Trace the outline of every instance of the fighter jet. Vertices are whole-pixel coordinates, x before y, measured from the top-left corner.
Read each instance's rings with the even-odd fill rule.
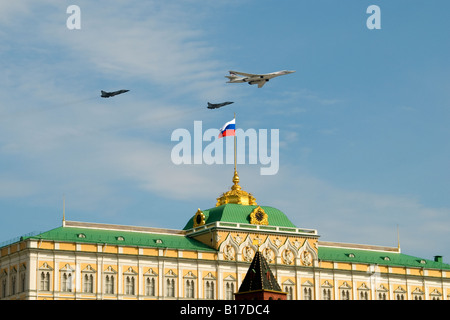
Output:
[[[101,91],[101,97],[103,98],[107,98],[124,93],[128,92],[130,90],[122,90],[111,92],[106,92],[102,90]]]
[[[265,74],[252,74],[234,71],[229,71],[230,75],[225,77],[229,79],[228,83],[241,83],[246,82],[251,85],[258,84],[258,88],[262,88],[266,82],[275,77],[292,73],[296,71],[292,71],[282,70],[284,71],[279,71],[271,73]]]
[[[219,108],[233,103],[235,102],[227,102],[229,101],[221,103],[215,104],[211,104],[213,103],[208,102],[208,104],[207,108],[210,109],[214,109]]]

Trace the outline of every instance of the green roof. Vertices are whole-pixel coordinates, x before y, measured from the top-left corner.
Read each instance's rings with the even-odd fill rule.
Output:
[[[358,250],[350,248],[344,248],[322,247],[319,246],[318,251],[318,256],[320,260],[339,262],[345,262],[362,263],[404,267],[414,267],[432,269],[443,269],[450,270],[450,265],[445,263],[432,260],[424,259],[396,252],[389,252],[366,250]]]
[[[109,230],[85,228],[65,227],[60,227],[34,236],[24,237],[24,239],[40,239],[54,241],[63,241],[85,243],[90,243],[129,246],[136,246],[160,248],[182,249],[191,250],[216,251],[204,244],[194,239],[186,237],[185,235],[176,235],[155,233],[137,232],[133,232],[117,230]]]
[[[223,222],[250,224],[250,213],[259,206],[254,205],[227,204],[202,211],[205,217],[205,224],[213,223],[218,221]],[[260,206],[265,211],[268,216],[268,221],[270,226],[288,227],[297,228],[287,217],[283,212],[275,208],[267,206]],[[187,223],[183,230],[185,230],[193,228],[193,216]]]

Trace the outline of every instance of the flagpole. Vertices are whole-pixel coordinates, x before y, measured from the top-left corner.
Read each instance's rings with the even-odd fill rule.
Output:
[[[237,163],[236,158],[236,126],[235,128],[234,143],[234,171],[237,172],[236,167],[236,161]],[[234,112],[234,120],[236,119],[236,115]],[[236,120],[235,122],[235,127],[236,125]]]

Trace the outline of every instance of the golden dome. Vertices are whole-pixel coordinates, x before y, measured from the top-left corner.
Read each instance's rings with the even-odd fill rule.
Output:
[[[237,172],[235,169],[234,173],[233,180],[232,180],[234,184],[231,188],[231,190],[224,193],[217,199],[216,207],[229,203],[247,205],[257,205],[255,198],[249,193],[241,189],[241,187],[239,184],[239,177]]]

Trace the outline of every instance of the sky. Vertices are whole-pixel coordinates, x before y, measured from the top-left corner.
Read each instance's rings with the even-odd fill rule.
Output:
[[[279,153],[279,168],[275,174],[261,175],[262,157],[238,165],[241,187],[255,196],[257,204],[281,209],[298,228],[317,229],[320,240],[396,247],[399,239],[402,253],[429,259],[442,254],[444,262],[450,263],[449,235],[450,231],[450,81],[449,2],[445,0],[348,1],[312,0],[260,1],[253,0],[80,1],[21,0],[0,2],[0,244],[32,232],[46,231],[61,226],[63,211],[67,220],[174,229],[182,229],[198,208],[207,209],[215,206],[217,198],[232,186],[233,164],[175,164],[171,155],[178,142],[171,139],[174,130],[183,129],[194,136],[194,121],[201,121],[203,131],[220,128],[236,115],[236,127],[245,130],[279,130],[279,140],[268,144]],[[225,77],[230,70],[261,74],[282,70],[297,71],[271,80],[262,88],[244,83],[228,83]],[[111,91],[129,88],[127,93],[106,99],[100,97],[100,90]],[[235,102],[217,110],[206,109],[207,102],[218,103],[224,101]],[[379,8],[379,16],[367,10],[372,4]],[[368,28],[375,17],[381,29]],[[72,4],[78,6],[80,15],[69,9]],[[200,152],[213,142],[202,141]],[[78,21],[80,28],[68,28]]]

